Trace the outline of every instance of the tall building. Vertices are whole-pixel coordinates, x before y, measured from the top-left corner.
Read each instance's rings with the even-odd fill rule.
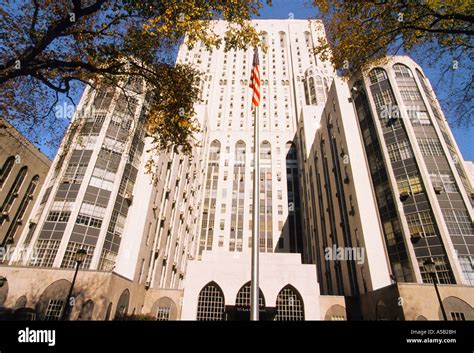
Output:
[[[312,48],[324,31],[320,20],[255,20],[255,25],[268,49],[260,52],[261,100],[258,112],[260,156],[259,185],[260,317],[264,320],[342,320],[356,318],[395,319],[440,319],[437,303],[424,263],[426,259],[434,260],[441,294],[453,319],[473,319],[471,186],[464,171],[459,152],[428,83],[419,67],[407,57],[397,57],[349,82],[338,79],[332,67],[314,55]],[[249,83],[253,51],[207,50],[200,42],[192,48],[182,45],[176,60],[202,70],[201,102],[194,106],[203,131],[196,136],[201,143],[187,156],[169,152],[150,155],[151,140],[143,128],[148,101],[146,89],[140,81],[128,80],[125,91],[103,87],[86,89],[34,207],[29,228],[22,231],[9,266],[0,266],[0,305],[41,319],[56,320],[62,315],[76,262],[74,256],[78,249],[88,250],[75,283],[74,304],[69,313],[70,319],[119,319],[132,314],[148,315],[158,320],[236,320],[249,319],[253,204],[253,122]],[[223,35],[227,23],[217,21],[215,29]],[[149,159],[155,160],[152,174],[146,172]],[[397,298],[403,297],[408,305],[400,306]]]
[[[474,273],[474,231],[472,201],[472,187],[463,164],[463,160],[431,87],[421,68],[409,57],[389,57],[385,64],[372,68],[347,84],[336,80],[329,92],[329,98],[321,115],[315,112],[316,107],[304,107],[300,119],[301,165],[307,188],[303,188],[305,234],[308,238],[305,256],[308,262],[317,263],[322,293],[357,296],[379,289],[392,283],[431,283],[433,279],[427,268],[427,259],[436,264],[435,279],[440,284],[472,285]],[[335,258],[336,249],[340,249],[341,258]]]
[[[11,246],[17,242],[19,236],[23,230],[31,225],[28,221],[31,210],[43,184],[51,163],[49,159],[29,141],[23,136],[10,124],[4,119],[0,117],[0,163],[1,167],[0,174],[0,246],[5,250],[7,246]],[[2,257],[7,255],[4,250]]]
[[[261,98],[259,110],[260,148],[260,213],[259,249],[261,253],[261,269],[260,282],[262,301],[262,316],[283,319],[287,316],[311,319],[319,318],[318,296],[319,292],[315,265],[301,264],[301,253],[305,247],[301,223],[300,180],[297,161],[297,113],[308,99],[322,103],[326,100],[326,91],[335,73],[329,65],[319,60],[312,52],[313,44],[319,36],[324,34],[320,21],[296,20],[292,21],[258,20],[253,22],[269,49],[265,52],[260,52]],[[251,112],[251,91],[248,86],[252,64],[253,50],[226,52],[221,49],[210,52],[200,45],[190,50],[183,45],[178,55],[178,61],[195,65],[203,71],[202,94],[210,117],[205,152],[206,169],[197,258],[188,264],[183,303],[183,319],[229,318],[245,311],[249,304],[250,254],[252,240],[253,180],[253,116]],[[219,22],[215,28],[222,35],[226,29],[226,22]],[[314,81],[314,88],[307,97],[304,85]],[[299,304],[289,308],[289,301]]]
[[[86,88],[76,112],[33,210],[29,228],[24,230],[19,240],[11,261],[12,265],[34,267],[44,269],[71,269],[75,267],[75,253],[80,249],[86,249],[87,255],[81,266],[82,271],[89,270],[90,282],[98,271],[120,276],[144,289],[159,288],[177,289],[182,287],[187,257],[193,255],[194,229],[197,225],[193,210],[196,200],[196,190],[200,184],[198,161],[192,161],[189,157],[172,153],[163,153],[158,156],[151,156],[147,151],[151,146],[151,139],[145,136],[146,89],[141,81],[129,80],[125,90],[103,87],[98,89]],[[40,318],[54,319],[59,317],[68,285],[66,281],[58,281],[49,285],[59,294],[42,304],[45,309],[38,313]],[[120,295],[118,303],[114,303],[115,314],[111,313],[112,297],[101,315],[121,317],[129,310],[130,290],[115,288],[112,282],[113,291]],[[146,168],[150,158],[154,159],[156,169],[153,174],[147,173]],[[86,312],[76,313],[83,318],[94,317],[86,305]],[[143,303],[143,299],[134,294],[136,303]],[[106,286],[102,286],[105,294],[110,289]]]

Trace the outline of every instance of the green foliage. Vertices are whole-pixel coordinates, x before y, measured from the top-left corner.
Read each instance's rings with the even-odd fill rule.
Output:
[[[246,47],[259,44],[258,34],[249,21],[252,15],[256,15],[261,5],[260,0],[147,0],[143,1],[121,0],[36,0],[21,2],[2,2],[0,8],[0,114],[8,120],[18,120],[36,126],[55,126],[53,108],[61,94],[69,97],[92,82],[118,86],[128,75],[140,77],[146,82],[152,99],[148,114],[148,132],[154,139],[158,150],[173,148],[189,153],[193,142],[193,134],[199,128],[194,120],[193,104],[199,101],[199,72],[187,65],[175,65],[173,54],[186,36],[189,47],[201,40],[208,49],[223,45],[226,50]],[[213,29],[217,20],[228,20],[230,25],[229,31],[223,35],[216,34]]]
[[[472,57],[474,26],[473,4],[469,1],[412,0],[394,1],[373,1],[313,0],[323,18],[327,39],[320,38],[314,52],[329,61],[347,77],[376,63],[383,60],[387,53],[393,54],[403,49],[404,53],[411,53],[417,50],[423,50],[423,55],[428,63],[439,63],[442,59],[455,60],[469,72],[472,67]],[[456,94],[457,100],[450,99],[459,113],[470,119],[469,109],[465,109],[466,102],[472,106],[472,77],[463,77],[458,87],[451,87]],[[445,88],[451,83],[445,78],[456,75],[451,65],[437,70],[444,70],[443,75]]]

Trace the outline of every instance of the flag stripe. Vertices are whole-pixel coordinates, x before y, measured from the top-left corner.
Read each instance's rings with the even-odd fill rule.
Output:
[[[259,66],[258,49],[254,48],[253,66],[252,69],[250,80],[250,85],[249,85],[253,92],[252,99],[252,108],[259,106],[260,100],[260,79]]]

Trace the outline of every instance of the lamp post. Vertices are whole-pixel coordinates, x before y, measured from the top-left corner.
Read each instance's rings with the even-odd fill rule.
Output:
[[[433,281],[438,300],[440,304],[441,309],[444,320],[447,321],[447,316],[441,299],[437,284],[436,269],[436,265],[430,257],[429,259],[428,259],[424,262],[424,266],[426,270],[430,275]]]
[[[80,249],[76,252],[75,257],[76,264],[75,271],[73,278],[68,295],[67,296],[65,304],[63,310],[61,320],[63,321],[65,320],[67,315],[70,298],[72,294],[75,282],[79,267],[84,261],[87,255],[87,251],[84,249]]]

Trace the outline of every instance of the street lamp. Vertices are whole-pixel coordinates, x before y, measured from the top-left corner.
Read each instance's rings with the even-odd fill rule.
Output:
[[[441,309],[444,320],[447,321],[447,316],[441,299],[437,284],[436,267],[436,265],[431,258],[429,258],[423,263],[426,270],[430,275],[433,281],[438,300],[440,304]]]
[[[83,263],[87,255],[87,251],[84,249],[80,249],[76,252],[75,257],[76,264],[75,271],[72,282],[70,288],[63,310],[61,319],[63,322],[66,318],[66,315],[68,311],[68,309],[70,298],[72,294],[75,282],[79,267],[80,267],[81,263]]]

